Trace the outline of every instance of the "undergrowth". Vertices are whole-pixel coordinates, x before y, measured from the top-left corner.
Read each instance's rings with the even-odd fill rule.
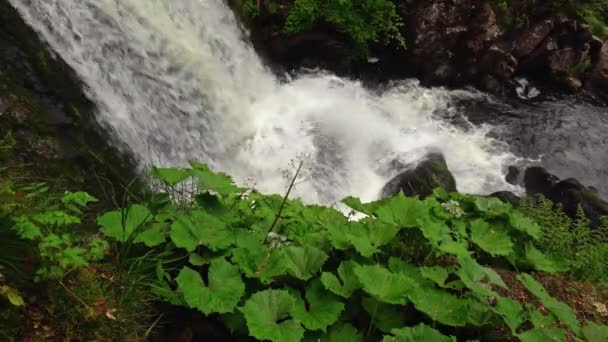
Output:
[[[347,216],[334,208],[304,204],[287,196],[267,195],[237,187],[227,175],[212,172],[203,164],[193,163],[190,169],[155,169],[153,174],[169,191],[167,199],[176,198],[152,205],[137,204],[99,216],[97,220],[105,236],[119,243],[172,252],[179,257],[171,262],[157,261],[154,293],[166,302],[195,309],[209,316],[220,317],[234,335],[245,334],[260,340],[284,341],[317,340],[361,341],[366,340],[447,340],[465,337],[483,339],[502,326],[523,341],[563,340],[568,336],[580,340],[595,341],[608,338],[608,327],[590,322],[579,322],[571,308],[552,297],[528,271],[565,272],[573,266],[538,249],[547,238],[543,236],[543,228],[518,210],[496,199],[436,191],[424,200],[399,196],[365,204],[350,196],[342,202],[353,210]],[[546,310],[499,295],[498,289],[508,287],[494,268],[512,268],[522,272],[516,277]],[[190,201],[182,196],[172,197],[170,190],[184,183],[197,184]]]

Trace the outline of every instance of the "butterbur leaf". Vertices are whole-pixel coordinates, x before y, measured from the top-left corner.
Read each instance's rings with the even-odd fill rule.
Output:
[[[193,162],[191,162],[192,170],[193,175],[198,178],[198,184],[201,190],[213,191],[223,196],[226,196],[243,190],[236,186],[230,176],[219,172],[213,172],[204,164]]]
[[[229,247],[235,242],[235,238],[233,232],[227,227],[225,222],[222,221],[215,216],[211,215],[199,210],[189,212],[189,215],[182,215],[172,224],[170,235],[172,240],[177,247],[185,249],[190,252],[194,250],[198,245],[203,245],[213,251],[215,251]]]
[[[554,258],[545,255],[541,252],[530,242],[526,242],[524,249],[525,257],[526,261],[537,270],[552,273],[567,271],[568,269],[566,262],[561,262]]]
[[[197,309],[207,315],[213,313],[226,313],[233,312],[240,299],[243,295],[245,290],[245,285],[241,278],[238,267],[231,264],[222,258],[212,261],[208,273],[208,287],[203,281],[199,273],[185,266],[176,278],[179,289],[182,291],[185,302],[191,307]]]
[[[442,222],[430,219],[425,219],[423,220],[419,220],[418,224],[422,233],[427,240],[432,243],[438,244],[444,241],[451,241],[450,229]]]
[[[210,262],[210,260],[206,258],[204,258],[199,255],[195,253],[191,253],[189,256],[189,263],[195,266],[201,266]]]
[[[302,247],[290,246],[283,249],[288,272],[297,278],[304,280],[308,280],[320,271],[321,267],[328,258],[328,255],[322,251],[314,247],[310,246]]]
[[[363,342],[363,338],[362,334],[357,331],[351,324],[345,323],[341,323],[334,325],[329,328],[327,334],[319,338],[320,342]]]
[[[509,203],[505,203],[498,199],[493,197],[485,198],[487,197],[476,197],[474,201],[476,209],[483,213],[488,217],[494,217],[509,213],[512,209],[512,207]]]
[[[134,240],[137,243],[142,242],[148,247],[154,247],[162,244],[166,241],[167,231],[168,225],[161,223],[153,223],[144,229],[138,234]]]
[[[371,265],[369,266],[359,266],[355,267],[355,272],[361,284],[364,291],[372,295],[377,299],[392,304],[406,304],[408,296],[418,285],[414,280],[403,274],[390,272],[388,269],[378,265]]]
[[[447,336],[442,334],[438,331],[422,323],[414,327],[405,327],[397,329],[394,329],[390,332],[395,336],[385,336],[382,342],[420,342],[424,341],[441,342],[456,342],[456,338],[452,336]]]
[[[525,311],[524,310],[519,302],[505,297],[498,297],[495,306],[492,310],[502,317],[504,321],[511,330],[514,333],[517,329],[526,319]]]
[[[538,224],[527,217],[522,213],[516,210],[515,210],[509,214],[509,221],[512,227],[525,233],[530,236],[536,240],[538,240],[542,237],[543,233],[542,234],[542,229]]]
[[[124,210],[109,212],[97,218],[97,222],[101,227],[101,231],[107,236],[114,238],[122,242],[127,241],[134,231],[142,225],[148,222],[151,218],[150,212],[146,207],[139,205],[132,205],[126,210]]]
[[[151,174],[154,178],[158,179],[164,183],[170,186],[174,186],[180,183],[193,176],[193,173],[191,169],[175,168],[156,168],[156,167],[152,169]]]
[[[448,269],[446,268],[435,266],[437,267],[420,267],[420,271],[422,276],[427,279],[431,280],[441,287],[443,287],[450,273]]]
[[[233,335],[243,334],[247,334],[247,323],[244,316],[242,312],[238,311],[234,311],[236,312],[221,315],[222,321],[226,327],[230,332]]]
[[[481,266],[488,280],[493,284],[501,287],[505,289],[508,289],[508,287],[504,282],[501,276],[494,270],[488,267]]]
[[[361,255],[365,257],[369,257],[378,252],[380,247],[392,241],[398,231],[395,225],[386,224],[376,220],[375,220],[364,223],[358,222],[351,222],[346,231],[345,236],[348,240]]]
[[[283,249],[271,249],[261,245],[260,247],[251,249],[247,248],[237,248],[233,250],[232,255],[233,262],[238,265],[248,278],[258,278],[264,283],[269,283],[273,281],[275,277],[286,274],[287,268]]]
[[[582,331],[583,335],[587,341],[608,341],[608,326],[604,325],[597,324],[591,321],[587,321],[585,326]]]
[[[539,299],[542,304],[568,327],[577,334],[581,333],[581,328],[575,314],[569,306],[550,296],[542,285],[531,276],[527,274],[523,273],[517,276],[517,277],[532,294]]]
[[[363,298],[362,302],[361,302],[365,310],[373,321],[373,323],[378,330],[387,333],[391,333],[392,329],[400,327],[405,324],[405,320],[401,312],[398,310],[399,306],[383,303],[373,298]]]
[[[170,236],[172,240],[176,247],[185,249],[190,252],[194,251],[199,244],[198,238],[191,229],[192,223],[185,219],[179,219],[171,225]]]
[[[382,206],[376,209],[375,213],[378,219],[386,223],[400,227],[412,228],[418,226],[418,220],[423,220],[429,216],[428,208],[421,201],[416,198],[406,198],[401,191],[398,195],[385,201]]]
[[[470,223],[471,231],[471,240],[480,247],[480,248],[494,256],[498,255],[503,256],[510,255],[513,251],[513,244],[507,232],[498,227],[494,227],[482,219],[478,219]]]
[[[417,310],[421,311],[427,315],[432,319],[447,325],[458,326],[463,326],[467,323],[468,317],[468,301],[457,297],[446,292],[431,288],[415,288],[409,296]]]
[[[469,289],[478,294],[484,296],[493,296],[496,294],[491,289],[489,285],[484,282],[486,278],[486,270],[480,265],[471,257],[462,257],[458,259],[462,267],[457,271],[457,273],[461,280]]]
[[[521,342],[560,342],[566,340],[566,332],[562,329],[557,328],[553,327],[542,328],[544,329],[538,328],[532,329],[518,335],[517,336]]]
[[[320,281],[315,280],[307,287],[305,295],[306,303],[301,299],[298,299],[293,309],[292,314],[293,318],[301,323],[307,330],[320,330],[325,331],[327,327],[336,322],[344,309],[344,305],[337,296],[327,291],[323,286]]]
[[[301,340],[304,334],[304,328],[297,321],[290,319],[297,299],[286,290],[265,290],[254,294],[247,300],[244,306],[238,309],[243,313],[245,317],[250,335],[260,340],[269,340],[275,342],[297,342]]]
[[[354,271],[355,263],[351,261],[343,261],[338,268],[338,272],[339,280],[334,274],[327,272],[323,272],[321,276],[321,281],[328,290],[344,298],[349,298],[353,292],[360,288],[361,286],[357,277]]]

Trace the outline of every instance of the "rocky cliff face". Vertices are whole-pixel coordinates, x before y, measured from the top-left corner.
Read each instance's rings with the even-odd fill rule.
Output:
[[[383,80],[402,77],[419,77],[425,84],[434,85],[461,86],[471,84],[490,92],[503,95],[514,94],[515,78],[526,77],[534,79],[548,87],[570,92],[585,90],[591,91],[598,96],[608,100],[608,77],[606,73],[606,43],[592,33],[591,28],[572,15],[558,15],[540,11],[528,1],[513,1],[511,5],[512,15],[517,22],[507,27],[499,24],[502,20],[489,2],[478,0],[414,0],[398,4],[399,13],[405,22],[402,33],[407,40],[407,50],[394,45],[376,45],[371,47],[370,55],[378,62],[359,61],[352,58],[348,38],[327,25],[321,25],[313,31],[292,35],[283,34],[282,27],[287,11],[284,4],[281,11],[262,14],[251,22],[252,34],[257,47],[272,62],[288,68],[316,66],[351,76]]]

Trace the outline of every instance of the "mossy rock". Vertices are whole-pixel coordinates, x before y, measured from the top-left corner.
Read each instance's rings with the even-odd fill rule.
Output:
[[[388,182],[383,189],[382,194],[387,197],[395,195],[401,191],[407,196],[419,196],[423,198],[432,194],[433,189],[441,187],[449,192],[456,192],[456,182],[452,174],[449,170],[442,154],[438,153],[432,153],[414,167],[401,173]]]

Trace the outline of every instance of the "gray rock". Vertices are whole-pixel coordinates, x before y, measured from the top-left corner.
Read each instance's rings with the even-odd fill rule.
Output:
[[[513,51],[513,55],[517,58],[525,57],[531,54],[549,35],[554,28],[555,24],[553,19],[547,19],[537,23],[521,34],[514,44]]]
[[[440,153],[432,153],[423,161],[414,167],[401,173],[395,177],[385,185],[382,191],[382,197],[388,197],[393,196],[401,191],[408,196],[419,196],[423,198],[431,194],[434,189],[439,187],[443,188],[449,192],[456,192],[456,181],[448,168],[444,158]]]

